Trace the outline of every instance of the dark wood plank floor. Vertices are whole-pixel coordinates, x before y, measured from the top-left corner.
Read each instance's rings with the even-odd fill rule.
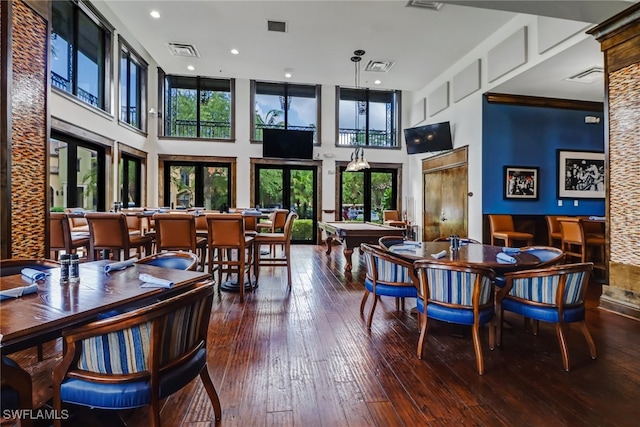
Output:
[[[322,246],[296,246],[292,248],[293,288],[287,293],[285,269],[262,269],[260,287],[241,304],[236,294],[222,293],[214,302],[210,328],[208,365],[223,406],[222,426],[448,426],[452,425],[505,426],[640,426],[640,322],[596,308],[600,285],[591,284],[587,322],[597,346],[598,360],[591,360],[583,337],[575,327],[568,334],[573,370],[565,373],[553,325],[541,324],[538,337],[524,333],[521,317],[506,315],[513,328],[505,331],[501,348],[489,351],[486,330],[482,331],[486,374],[477,375],[471,336],[457,337],[449,324],[431,322],[425,360],[418,360],[415,355],[418,336],[417,319],[408,311],[396,313],[393,299],[379,304],[370,332],[358,312],[363,290],[364,265],[355,252],[353,274],[343,274],[344,258],[340,250],[327,257]],[[162,412],[163,426],[195,427],[212,425],[213,411],[199,379],[164,401]],[[36,364],[33,349],[16,355],[21,364],[34,363],[32,370],[42,385],[47,382],[47,367],[54,364],[61,343],[45,346],[50,359]],[[146,408],[119,413],[129,426],[149,425]],[[110,425],[102,415],[82,414],[67,425]]]

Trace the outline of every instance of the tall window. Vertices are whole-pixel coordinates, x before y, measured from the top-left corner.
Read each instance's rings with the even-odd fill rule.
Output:
[[[252,140],[257,141],[262,141],[262,128],[279,128],[295,130],[314,130],[314,143],[318,143],[320,139],[319,130],[319,122],[320,86],[302,85],[284,83],[252,82],[252,94],[254,102]]]
[[[128,124],[141,130],[145,130],[147,82],[147,63],[121,38],[119,39],[120,49],[120,121]]]
[[[66,0],[52,2],[51,71],[51,83],[53,87],[72,94],[85,102],[103,110],[109,111],[109,104],[105,91],[108,86],[107,81],[110,77],[107,72],[110,54],[111,32],[108,24],[82,2],[76,3]]]
[[[201,77],[165,76],[164,104],[164,136],[229,140],[233,138],[233,115],[234,81],[230,79],[217,79]]]
[[[384,91],[365,89],[343,88],[339,87],[337,97],[339,99],[338,110],[339,121],[337,145],[346,146],[363,145],[377,147],[398,147],[398,141],[400,93],[396,91]]]
[[[124,207],[138,207],[142,206],[141,199],[141,189],[142,185],[141,180],[141,167],[142,163],[140,158],[128,154],[122,153],[119,165],[119,181],[121,185],[120,201],[122,201]]]

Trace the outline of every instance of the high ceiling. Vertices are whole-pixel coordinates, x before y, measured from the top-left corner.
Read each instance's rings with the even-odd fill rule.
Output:
[[[473,6],[446,3],[438,10],[407,6],[407,0],[367,1],[315,1],[311,0],[263,1],[141,1],[105,0],[106,4],[161,67],[170,74],[220,76],[285,82],[285,70],[292,73],[291,82],[353,86],[356,81],[354,63],[349,60],[355,49],[364,49],[360,86],[374,87],[374,80],[381,80],[380,87],[415,91],[423,87],[520,12],[583,20],[598,23],[631,5],[628,1],[500,1],[452,2],[469,4]],[[545,89],[544,75],[549,75],[542,63],[531,71],[533,76],[505,84],[511,93],[584,99],[603,100],[602,84],[586,96],[585,88],[569,90],[564,97],[560,85]],[[597,42],[590,40],[550,65],[564,64],[563,73],[579,72],[584,63],[593,66],[593,61],[603,63]],[[195,58],[174,56],[166,44],[173,43],[194,44],[200,56]],[[369,61],[393,61],[393,66],[386,72],[363,71]],[[270,32],[267,28],[267,20],[286,22],[286,32]],[[158,20],[149,15],[153,9],[161,13]],[[238,49],[239,55],[233,55],[230,49]],[[196,68],[192,72],[187,69],[188,64]]]

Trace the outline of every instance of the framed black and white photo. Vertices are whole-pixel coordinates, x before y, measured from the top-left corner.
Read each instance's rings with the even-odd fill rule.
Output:
[[[515,200],[537,200],[539,195],[538,196],[539,181],[538,183],[539,167],[504,166],[504,199]]]
[[[604,152],[577,151],[557,149],[558,175],[558,198],[583,199],[599,199],[605,197],[605,159]]]

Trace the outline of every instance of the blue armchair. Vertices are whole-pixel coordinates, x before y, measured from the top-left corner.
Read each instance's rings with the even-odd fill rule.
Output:
[[[213,407],[216,420],[221,418],[221,408],[218,396],[208,373],[206,343],[213,296],[213,282],[207,282],[190,291],[149,306],[63,332],[65,343],[64,357],[53,371],[53,407],[60,412],[63,402],[95,408],[116,410],[149,406],[151,426],[160,426],[160,400],[178,391],[199,374]],[[60,427],[60,420],[55,420],[54,425]]]
[[[417,289],[414,283],[415,276],[412,263],[393,257],[386,253],[370,245],[365,244],[361,244],[360,249],[365,257],[367,267],[367,271],[365,281],[365,291],[361,302],[360,311],[361,315],[364,315],[364,310],[369,294],[373,294],[374,296],[367,320],[367,328],[371,328],[372,320],[378,300],[380,296],[390,296],[396,298],[396,310],[400,309],[404,309],[404,299],[408,297],[413,298],[417,298]]]
[[[489,323],[489,346],[492,351],[495,343],[494,292],[494,272],[489,268],[471,266],[463,264],[441,263],[426,260],[414,262],[419,282],[419,291],[417,303],[420,320],[421,329],[417,352],[418,358],[422,359],[428,327],[428,319],[432,319],[452,323],[472,326],[472,333],[477,365],[477,371],[481,376],[484,372],[484,364],[480,339],[480,326]]]
[[[570,364],[565,328],[568,323],[576,323],[580,328],[587,342],[592,360],[596,358],[596,348],[585,322],[585,294],[591,271],[593,267],[592,263],[573,264],[509,273],[505,274],[506,285],[498,293],[497,298],[499,322],[498,337],[498,344],[501,345],[504,311],[509,311],[536,320],[554,323],[562,355],[564,369],[569,372]]]

